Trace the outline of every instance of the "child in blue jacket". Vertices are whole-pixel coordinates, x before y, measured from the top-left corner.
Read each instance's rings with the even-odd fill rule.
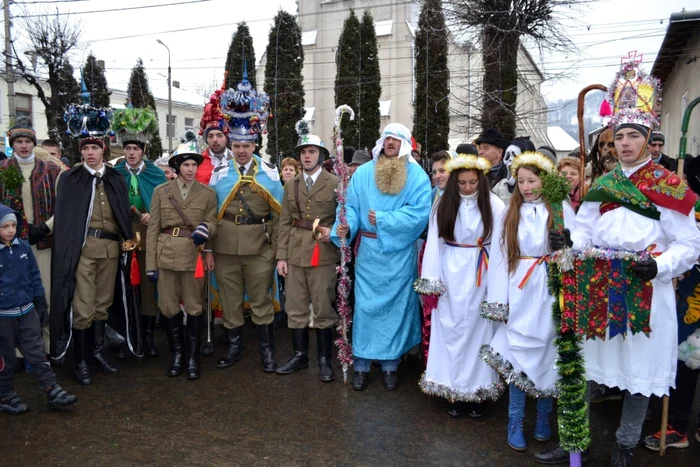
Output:
[[[47,397],[49,409],[53,409],[67,406],[77,402],[77,397],[68,393],[57,384],[56,377],[46,357],[41,331],[41,320],[48,320],[47,303],[37,263],[28,243],[18,237],[23,221],[18,214],[4,205],[0,205],[0,411],[15,415],[24,414],[29,408],[20,400],[13,388],[14,373],[17,362],[15,347],[19,348],[25,359],[32,367],[32,372],[38,380]]]

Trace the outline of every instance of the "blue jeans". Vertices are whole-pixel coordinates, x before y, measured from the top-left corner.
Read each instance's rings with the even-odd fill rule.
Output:
[[[372,360],[358,357],[354,357],[354,371],[358,372],[362,372],[369,373]],[[393,360],[378,360],[381,365],[382,372],[393,371],[391,372],[397,372],[400,359],[395,359]]]
[[[508,410],[509,418],[520,421],[523,420],[524,416],[526,397],[526,393],[512,384],[509,384],[509,408]],[[553,402],[552,398],[537,398],[537,412],[549,414],[552,410]]]

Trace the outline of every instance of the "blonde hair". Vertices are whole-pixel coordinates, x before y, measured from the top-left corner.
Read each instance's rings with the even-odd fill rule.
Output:
[[[280,171],[283,170],[286,166],[290,166],[290,165],[294,167],[296,173],[298,174],[300,166],[299,162],[295,159],[290,157],[286,157],[281,161],[280,166]]]
[[[561,171],[565,167],[573,167],[579,172],[579,176],[581,176],[581,164],[579,159],[572,157],[568,156],[564,156],[557,164],[557,172]]]

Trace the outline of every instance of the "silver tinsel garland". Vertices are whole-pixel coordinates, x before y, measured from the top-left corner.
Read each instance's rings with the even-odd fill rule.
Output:
[[[418,385],[423,392],[429,395],[441,397],[446,399],[451,402],[458,401],[480,403],[486,401],[495,401],[502,395],[505,390],[505,385],[499,382],[486,386],[482,386],[471,392],[458,391],[453,389],[446,385],[427,380],[424,372]]]
[[[485,301],[480,304],[480,316],[485,319],[493,321],[503,322],[507,322],[509,314],[509,306],[510,305],[496,302],[487,302]]]
[[[512,364],[503,358],[500,354],[496,353],[490,345],[482,345],[479,356],[491,367],[498,372],[507,384],[512,384],[525,392],[529,396],[536,398],[554,398],[558,397],[558,392],[556,388],[541,390],[537,389],[531,379],[523,372],[515,369]]]
[[[441,280],[437,279],[418,278],[414,281],[413,286],[415,291],[420,294],[425,295],[431,295],[440,296],[446,292],[446,286]]]

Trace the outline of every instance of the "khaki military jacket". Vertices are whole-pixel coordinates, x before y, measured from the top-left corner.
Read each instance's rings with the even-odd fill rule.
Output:
[[[217,235],[216,217],[217,203],[215,191],[195,180],[184,202],[176,179],[157,186],[154,191],[151,203],[150,219],[147,231],[146,270],[167,269],[177,271],[195,271],[198,251],[191,238],[176,236],[174,232],[170,234],[163,233],[163,229],[176,228],[186,228],[185,224],[165,192],[164,187],[167,187],[194,228],[204,222],[208,227],[210,240]]]
[[[237,224],[226,219],[219,219],[217,225],[217,236],[213,242],[209,242],[208,248],[217,253],[232,255],[259,255],[271,249],[275,252],[277,248],[276,235],[280,215],[269,205],[267,200],[252,190],[250,183],[243,183],[240,189],[240,193],[256,218],[262,218],[269,215],[271,220],[267,224],[267,230],[270,242],[266,239],[265,230],[262,224],[255,224],[249,225]],[[231,200],[225,211],[232,216],[250,217],[248,212],[236,194]],[[257,163],[254,158],[249,173],[250,177],[258,171]]]
[[[285,184],[282,213],[279,225],[277,259],[286,260],[293,265],[303,267],[311,267],[311,260],[316,241],[312,235],[312,231],[301,227],[293,227],[293,219],[299,219],[312,222],[316,219],[320,220],[320,225],[331,228],[335,222],[337,205],[335,191],[338,185],[338,178],[323,169],[308,194],[303,171]],[[338,248],[331,242],[319,241],[319,266],[335,264],[339,261]]]

